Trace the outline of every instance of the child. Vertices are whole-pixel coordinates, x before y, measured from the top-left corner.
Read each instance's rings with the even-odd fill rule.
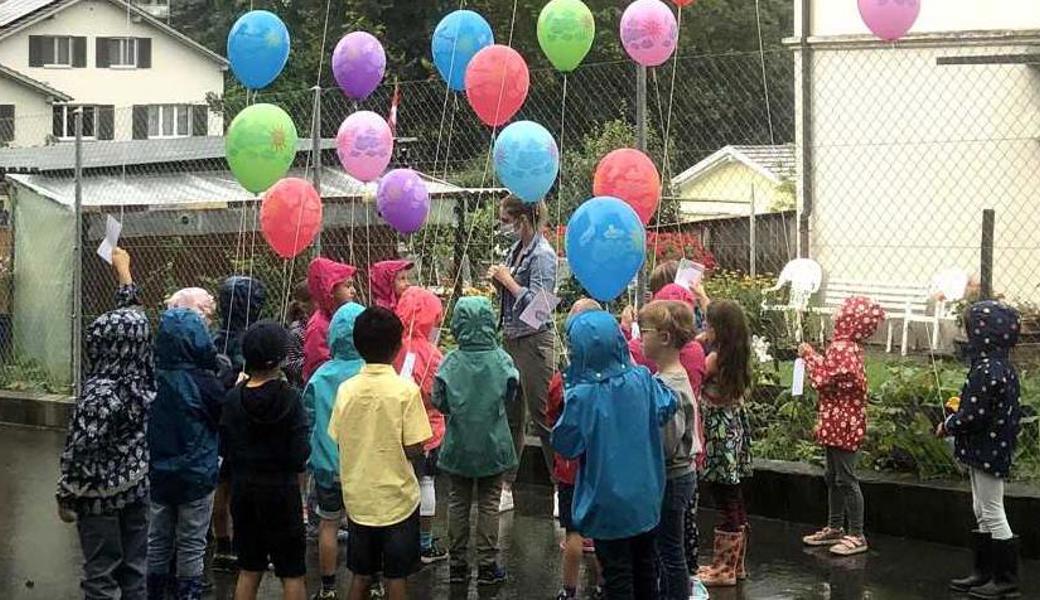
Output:
[[[716,506],[722,513],[722,521],[715,529],[713,564],[699,568],[698,577],[705,586],[732,586],[747,576],[744,563],[747,547],[747,514],[740,486],[743,479],[752,476],[751,455],[751,432],[743,401],[751,386],[750,355],[750,333],[745,315],[739,304],[731,301],[716,301],[709,306],[706,317],[707,329],[705,342],[710,350],[706,360],[706,379],[702,389],[702,413],[705,435],[705,466],[701,479],[711,484]]]
[[[595,311],[581,314],[569,320],[566,327],[572,359],[566,374],[566,399],[563,414],[551,433],[553,447],[566,458],[581,459],[573,506],[574,527],[584,536],[593,538],[604,575],[606,596],[610,598],[656,598],[657,572],[653,532],[660,521],[661,501],[665,486],[665,471],[661,427],[675,414],[677,406],[675,395],[651,376],[647,369],[631,365],[626,343],[617,321],[607,312]]]
[[[117,308],[100,316],[87,329],[84,342],[90,368],[69,422],[69,431],[60,460],[60,473],[56,494],[59,516],[65,522],[77,522],[77,530],[84,558],[82,588],[86,598],[142,598],[145,593],[146,550],[148,530],[148,451],[146,435],[148,409],[155,396],[155,390],[149,321],[137,305],[137,291],[130,274],[130,256],[117,247],[113,252],[112,263],[118,278]]]
[[[255,599],[263,574],[271,562],[283,585],[283,599],[304,600],[307,594],[304,581],[306,544],[298,477],[304,470],[309,451],[306,420],[297,390],[283,379],[280,366],[285,357],[289,339],[285,328],[272,321],[260,321],[245,332],[241,344],[248,379],[228,393],[221,421],[222,441],[232,480],[232,514],[236,529],[234,540],[240,568],[235,595],[238,600]]]
[[[477,529],[478,585],[494,585],[505,581],[507,575],[498,562],[499,499],[501,495],[502,475],[518,464],[506,413],[506,404],[517,401],[519,375],[510,356],[498,346],[495,316],[489,301],[482,297],[467,297],[459,300],[453,313],[451,327],[460,347],[445,357],[434,382],[433,403],[447,416],[447,427],[439,467],[452,476],[449,500],[450,578],[451,583],[466,583],[469,579],[468,547],[470,534],[470,513],[472,505],[476,501],[478,513]]]
[[[313,306],[306,280],[296,285],[293,292],[293,299],[288,308],[288,331],[290,338],[284,369],[287,380],[301,389],[306,385],[307,381],[303,379],[303,373],[304,355],[303,348],[306,326],[313,313]]]
[[[217,351],[201,317],[191,309],[169,309],[162,314],[155,347],[156,375],[158,392],[149,414],[148,440],[150,453],[151,507],[148,547],[148,598],[162,598],[169,575],[170,563],[176,549],[178,600],[194,600],[201,597],[203,584],[203,561],[218,475],[218,426],[224,389],[216,375]]]
[[[405,291],[411,286],[410,275],[414,263],[403,260],[390,260],[377,263],[371,266],[369,275],[372,304],[393,311]]]
[[[969,591],[973,598],[993,599],[1018,597],[1018,538],[1014,536],[1007,519],[1003,504],[1004,485],[1011,469],[1021,417],[1019,380],[1009,352],[1019,342],[1020,316],[1014,309],[1000,302],[984,301],[971,305],[964,320],[969,342],[970,367],[956,410],[939,427],[937,433],[941,436],[948,434],[955,438],[955,456],[970,470],[973,504],[978,527],[973,533],[974,570],[970,576],[952,581],[950,588],[962,592]]]
[[[412,379],[420,388],[433,436],[425,445],[423,455],[415,460],[414,465],[420,485],[421,559],[424,564],[430,564],[446,559],[449,553],[435,543],[432,532],[432,524],[436,509],[435,477],[437,472],[438,453],[445,430],[445,417],[432,404],[433,383],[443,356],[431,337],[437,333],[443,314],[442,303],[436,295],[422,288],[412,287],[405,290],[396,305],[396,313],[402,322],[404,330],[402,346],[395,360],[395,367],[401,374],[406,362],[410,365]]]
[[[355,267],[320,257],[311,262],[308,273],[308,286],[315,311],[307,324],[304,340],[304,351],[303,380],[309,381],[314,372],[332,356],[328,347],[328,331],[331,318],[339,307],[355,299],[354,283]]]
[[[807,546],[829,546],[832,554],[848,556],[867,552],[868,546],[863,532],[864,518],[863,498],[855,471],[858,450],[866,434],[867,383],[862,343],[874,334],[885,317],[883,309],[872,300],[862,297],[847,298],[835,315],[833,340],[825,355],[818,354],[807,343],[799,346],[799,354],[806,364],[810,382],[818,394],[819,409],[816,431],[816,442],[825,447],[827,467],[825,477],[828,489],[829,520],[826,527],[802,539]],[[844,528],[847,516],[849,528],[847,534]]]
[[[192,287],[180,289],[165,300],[167,309],[176,308],[188,308],[194,310],[200,314],[208,327],[212,321],[213,316],[216,309],[216,302],[209,292],[201,288]]]
[[[664,447],[666,466],[666,485],[657,537],[661,574],[661,597],[665,600],[689,600],[691,593],[691,583],[684,550],[685,518],[696,486],[695,457],[702,451],[697,433],[699,416],[696,407],[696,398],[686,371],[680,361],[680,351],[694,340],[693,308],[679,301],[659,300],[645,305],[638,315],[645,353],[660,368],[655,377],[675,394],[678,400],[678,411],[663,427]]]
[[[353,574],[349,600],[363,600],[376,573],[382,571],[389,600],[403,600],[407,595],[407,578],[420,564],[419,486],[409,459],[421,455],[422,445],[433,436],[418,386],[395,373],[392,363],[400,347],[403,330],[400,320],[390,311],[377,307],[367,309],[358,316],[354,330],[354,343],[366,364],[359,374],[341,385],[328,429],[329,436],[337,443],[340,451],[340,471],[344,501],[349,519],[347,565]]]
[[[359,373],[364,363],[355,346],[353,334],[357,317],[365,310],[361,305],[352,302],[342,306],[335,314],[329,327],[329,344],[333,357],[316,371],[304,391],[303,402],[306,411],[311,414],[313,426],[310,439],[311,454],[308,464],[316,488],[317,515],[320,520],[318,538],[321,589],[316,597],[319,600],[335,600],[338,551],[337,536],[344,509],[341,483],[339,477],[339,450],[328,434],[329,423],[339,387],[346,381]]]

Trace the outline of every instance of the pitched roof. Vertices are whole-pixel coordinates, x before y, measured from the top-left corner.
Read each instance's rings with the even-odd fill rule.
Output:
[[[5,37],[25,27],[33,24],[77,3],[82,0],[2,0],[0,4],[0,38]],[[228,66],[228,60],[209,49],[138,7],[124,0],[107,0],[122,10],[125,10],[163,32],[224,67]]]
[[[743,164],[778,184],[794,175],[796,171],[795,147],[792,143],[782,145],[768,145],[744,146],[734,145],[726,146],[704,159],[672,179],[672,186],[681,186],[719,166],[735,161]]]
[[[0,64],[0,77],[5,77],[35,90],[44,95],[49,96],[58,101],[65,102],[73,100],[72,97],[46,84],[21,73],[15,70]],[[4,5],[0,3],[0,8]]]

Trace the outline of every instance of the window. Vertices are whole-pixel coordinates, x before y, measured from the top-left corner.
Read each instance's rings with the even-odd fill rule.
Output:
[[[148,113],[148,138],[156,138],[186,137],[191,135],[191,105],[166,104],[164,105],[151,105],[147,107]]]
[[[108,65],[114,67],[137,67],[137,40],[134,38],[112,38],[107,40]]]
[[[86,37],[74,36],[29,36],[29,66],[34,67],[65,68],[81,68],[86,66]]]
[[[75,138],[75,118],[76,110],[80,106],[72,105],[56,105],[53,111],[53,135],[60,139],[69,140]],[[92,105],[83,107],[83,125],[82,132],[83,138],[96,138],[95,118],[96,114],[96,107]]]
[[[50,43],[49,52],[45,52],[45,59],[44,57],[45,66],[72,66],[72,58],[71,54],[72,40],[70,37],[54,37],[49,39]]]
[[[100,68],[133,69],[131,68],[144,69],[151,68],[151,38],[130,38],[126,37],[114,38],[97,37],[96,42],[96,67]]]
[[[8,104],[0,104],[0,144],[13,142],[15,133],[15,106]]]

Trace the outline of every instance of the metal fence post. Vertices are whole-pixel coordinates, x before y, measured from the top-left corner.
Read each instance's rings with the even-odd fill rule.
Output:
[[[83,107],[78,107],[75,112],[74,119],[75,136],[74,195],[73,279],[72,336],[72,373],[74,396],[80,398],[82,381],[82,315],[83,255],[82,178]]]
[[[981,247],[981,266],[980,270],[981,274],[981,295],[983,300],[988,300],[993,298],[993,263],[995,232],[995,212],[992,208],[983,210],[983,221]]]

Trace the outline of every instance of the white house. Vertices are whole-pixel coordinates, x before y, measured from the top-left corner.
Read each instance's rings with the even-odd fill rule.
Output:
[[[756,214],[792,209],[794,202],[795,150],[793,145],[772,145],[742,146],[730,145],[722,148],[673,178],[671,182],[673,193],[679,199],[681,216],[684,221],[696,221],[715,218],[748,217],[753,204]]]
[[[207,109],[207,96],[222,96],[227,61],[153,16],[168,11],[168,2],[151,2],[145,8],[120,0],[0,0],[0,65],[26,80],[44,84],[51,92],[37,88],[34,98],[12,92],[12,77],[0,77],[0,119],[14,111],[14,131],[8,143],[36,145],[74,137],[74,108],[84,106],[84,136],[89,139],[136,139],[197,136],[221,133],[222,119]]]
[[[927,284],[936,273],[952,267],[978,272],[983,209],[996,210],[994,289],[1013,299],[1040,299],[1040,212],[1037,208],[1040,171],[1040,8],[1038,0],[956,0],[924,1],[917,24],[906,37],[893,44],[880,41],[864,26],[854,0],[794,0],[796,32],[788,42],[795,54],[798,170],[803,252],[820,261],[828,278],[892,284]]]
[[[57,104],[71,101],[72,97],[43,83],[4,66],[0,64],[0,145],[27,146],[38,144],[40,140],[33,133],[44,130],[51,125],[53,107]]]

